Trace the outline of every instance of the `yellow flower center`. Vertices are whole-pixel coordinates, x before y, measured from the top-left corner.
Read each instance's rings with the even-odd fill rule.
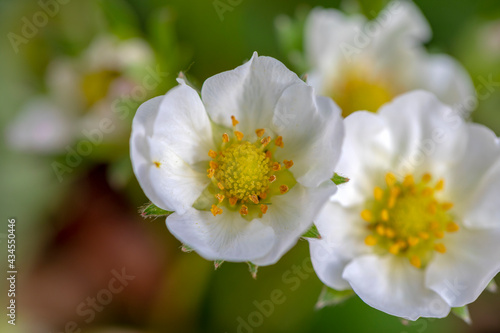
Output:
[[[365,239],[365,244],[369,246],[376,246],[381,253],[389,252],[394,255],[407,257],[412,265],[418,268],[424,267],[435,253],[446,253],[446,247],[441,241],[446,232],[456,232],[460,228],[454,221],[450,211],[453,206],[451,202],[442,202],[436,198],[436,194],[444,189],[444,181],[440,180],[433,183],[431,174],[425,174],[419,182],[415,182],[413,175],[407,175],[403,181],[398,181],[392,173],[388,173],[385,178],[386,184],[385,188],[375,187],[373,199],[368,201],[365,208],[361,213],[361,217],[368,223],[368,228],[371,232]]]
[[[285,195],[297,182],[289,170],[293,165],[293,161],[284,160],[282,163],[272,158],[276,149],[283,148],[284,144],[282,137],[278,136],[274,139],[269,136],[265,136],[265,129],[256,129],[257,141],[251,142],[243,139],[245,134],[235,129],[239,122],[232,115],[233,131],[232,137],[227,133],[223,133],[221,147],[217,151],[211,150],[207,153],[212,159],[207,170],[207,176],[211,179],[211,183],[194,205],[197,209],[204,210],[209,208],[214,216],[224,213],[224,209],[238,211],[245,218],[249,220],[258,217],[262,217],[267,211],[274,195]],[[207,197],[212,199],[203,200]]]
[[[334,86],[332,91],[331,96],[337,103],[341,109],[344,118],[356,111],[363,110],[375,112],[384,104],[392,100],[395,95],[394,89],[382,78],[373,78],[362,70],[347,69],[343,74],[343,80],[338,84]]]

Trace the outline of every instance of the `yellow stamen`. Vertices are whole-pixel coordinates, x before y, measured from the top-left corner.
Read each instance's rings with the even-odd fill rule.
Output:
[[[419,232],[419,237],[424,240],[425,240],[429,239],[430,235],[426,232]]]
[[[369,246],[372,246],[376,245],[377,241],[378,240],[374,237],[375,236],[370,235],[366,236],[365,241],[364,239],[365,244]]]
[[[449,232],[455,232],[459,230],[460,228],[458,224],[454,222],[449,222],[446,226],[446,231]]]
[[[435,237],[440,239],[444,238],[444,232],[439,230],[438,230],[434,232]]]
[[[448,211],[452,209],[454,205],[452,204],[454,203],[447,202],[445,204],[444,202],[441,206],[442,209],[446,211]]]
[[[423,189],[421,193],[422,193],[423,196],[431,197],[434,193],[434,190],[432,188],[428,187],[427,187]]]
[[[391,228],[386,228],[386,236],[390,239],[394,238],[396,236],[395,231]]]
[[[287,170],[288,169],[289,169],[294,165],[293,160],[284,160],[284,162],[283,162]]]
[[[257,204],[259,203],[259,199],[258,199],[257,195],[253,194],[254,195],[250,195],[249,198],[253,203]]]
[[[447,250],[444,244],[442,243],[438,243],[434,245],[434,248],[437,252],[445,254]]]
[[[288,192],[289,189],[287,185],[280,185],[279,189],[281,194],[283,194],[287,192]]]
[[[394,186],[396,182],[396,178],[394,174],[390,173],[387,173],[385,177],[385,180],[388,186],[390,187]]]
[[[265,129],[257,129],[255,132],[258,138],[259,136],[259,138],[262,137],[265,132]]]
[[[244,135],[242,132],[238,131],[234,131],[234,133],[236,136],[239,142],[240,141],[243,139]]]
[[[263,204],[261,204],[260,207],[261,212],[264,214],[266,214],[267,210],[268,210],[268,206]]]
[[[207,174],[208,178],[212,178],[213,177],[215,173],[215,169],[211,168],[207,170]]]
[[[218,164],[216,162],[212,161],[210,161],[209,164],[211,169],[215,169],[214,170],[218,168]]]
[[[400,249],[400,245],[397,243],[392,244],[389,248],[389,252],[392,254],[397,255],[399,253]]]
[[[417,237],[411,236],[409,237],[408,238],[408,243],[410,246],[414,246],[418,244],[420,241],[421,240]]]
[[[410,261],[411,265],[412,265],[417,268],[421,268],[421,261],[420,257],[416,256],[418,255],[413,255],[410,259]]]
[[[268,145],[270,143],[271,139],[271,137],[269,136],[267,137],[266,137],[261,140],[261,144],[264,146]]]
[[[259,195],[259,196],[262,200],[266,198],[267,196],[267,194],[268,193],[264,192]]]
[[[413,184],[414,186],[414,179],[412,175],[409,175],[405,176],[405,177],[403,181],[403,186],[408,187],[412,186]]]
[[[380,224],[378,224],[376,228],[376,232],[381,236],[384,236],[385,234],[385,230],[386,232],[384,225]]]
[[[160,162],[156,161],[153,162],[156,167],[159,168],[160,168],[161,164]]]
[[[279,171],[281,168],[281,166],[279,162],[274,162],[272,166],[273,171]]]
[[[269,178],[269,182],[272,183],[276,180],[277,177],[275,175],[271,175]]]
[[[384,209],[383,209],[381,213],[381,219],[386,222],[389,221],[389,214],[388,210]]]
[[[219,203],[223,203],[221,202],[223,201],[225,197],[224,195],[219,193],[220,194],[216,194],[215,197],[218,199]]]
[[[272,152],[268,150],[268,151],[265,152],[265,156],[269,159],[273,158],[272,157]]]
[[[361,213],[361,218],[367,222],[371,222],[373,217],[371,211],[367,209],[364,209]]]
[[[211,158],[215,158],[217,157],[217,153],[214,151],[210,149],[208,153],[208,154]]]
[[[233,127],[237,125],[238,123],[239,125],[239,122],[235,117],[233,114],[231,117],[232,121],[232,125]]]
[[[440,180],[439,180],[435,187],[436,190],[439,191],[440,191],[444,189],[444,180],[442,179]]]
[[[374,196],[377,201],[381,201],[383,198],[384,192],[381,188],[377,186],[377,187],[374,188]]]
[[[222,138],[224,143],[228,143],[229,141],[229,137],[227,133],[224,133],[222,136]]]
[[[231,206],[233,206],[237,203],[238,199],[237,197],[231,197],[230,199],[229,197],[229,202]]]
[[[220,190],[224,190],[224,185],[223,187],[222,183],[219,182],[217,185]]]
[[[212,205],[212,207],[210,211],[212,212],[213,216],[215,216],[219,215],[223,213],[223,210],[215,205]]]
[[[424,174],[422,178],[422,182],[427,183],[429,183],[431,181],[432,177],[429,173],[425,173],[427,174]]]
[[[285,147],[284,146],[284,144],[282,136],[278,136],[275,140],[275,145],[281,148]]]
[[[242,205],[242,206],[239,212],[240,212],[241,215],[247,215],[248,213],[248,207],[244,205]]]

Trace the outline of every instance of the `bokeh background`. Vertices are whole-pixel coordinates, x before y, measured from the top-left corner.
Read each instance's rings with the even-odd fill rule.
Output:
[[[224,263],[219,269],[196,254],[181,252],[181,245],[167,230],[163,219],[142,219],[137,210],[148,201],[133,176],[128,153],[128,139],[132,117],[140,103],[173,87],[180,72],[198,87],[207,78],[219,72],[235,68],[251,57],[253,51],[278,58],[301,76],[306,70],[296,58],[302,48],[302,26],[305,15],[314,6],[361,11],[371,19],[386,4],[385,0],[333,1],[319,0],[220,0],[228,9],[220,16],[211,0],[61,0],[57,1],[1,0],[0,5],[0,135],[0,209],[2,213],[0,232],[0,266],[6,273],[7,253],[6,246],[7,218],[15,218],[17,226],[17,326],[7,325],[4,313],[0,328],[4,332],[254,332],[500,332],[500,295],[486,292],[470,308],[473,324],[469,326],[454,316],[441,320],[423,319],[405,325],[398,319],[372,309],[355,297],[337,306],[318,310],[313,309],[323,285],[310,270],[307,241],[300,241],[277,265],[260,268],[257,280],[252,279],[245,264]],[[423,0],[416,2],[432,26],[433,38],[426,46],[431,53],[447,53],[458,59],[467,69],[477,85],[481,76],[500,83],[500,2],[496,0]],[[473,120],[488,126],[500,136],[500,87],[496,85],[488,99],[481,101],[472,115]],[[115,273],[124,271],[133,278],[117,294],[106,292]],[[277,289],[284,294],[272,310],[259,308]],[[68,166],[68,158],[79,146],[86,154]],[[96,296],[107,301],[93,309],[87,302]],[[2,280],[2,307],[7,304],[6,282]],[[82,147],[87,132],[97,143]],[[102,131],[102,118],[111,120]],[[39,24],[30,30],[28,22]],[[58,6],[42,7],[55,2]]]

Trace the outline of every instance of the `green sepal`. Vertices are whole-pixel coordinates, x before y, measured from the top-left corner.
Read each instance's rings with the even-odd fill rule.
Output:
[[[333,177],[331,179],[336,185],[340,185],[349,182],[350,179],[341,176],[336,173],[335,173]]]
[[[163,216],[167,217],[175,212],[165,210],[158,207],[152,203],[149,203],[142,207],[139,211],[142,217],[146,218],[151,217],[158,217]]]
[[[327,306],[332,306],[337,305],[343,302],[351,297],[355,294],[353,290],[346,290],[340,291],[324,286],[321,292],[317,302],[315,308],[319,310]]]
[[[182,244],[181,251],[186,253],[190,253],[190,252],[194,251],[194,249],[188,245],[186,244]]]
[[[255,279],[257,278],[258,266],[250,262],[247,262],[249,269],[249,271],[253,279]]]
[[[214,263],[214,267],[216,271],[224,262],[224,260],[215,260]]]
[[[316,226],[313,224],[308,231],[304,233],[301,237],[306,238],[312,238],[321,239],[321,236]]]
[[[466,323],[469,325],[472,325],[472,321],[470,315],[467,305],[466,306],[460,307],[456,307],[451,310],[454,315],[461,319]]]

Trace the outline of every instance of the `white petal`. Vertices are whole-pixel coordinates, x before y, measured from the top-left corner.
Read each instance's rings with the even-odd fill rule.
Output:
[[[202,99],[212,120],[227,127],[232,127],[230,115],[234,115],[239,122],[238,130],[244,133],[251,140],[255,130],[261,128],[267,128],[271,122],[276,104],[285,89],[291,85],[302,82],[297,76],[277,60],[269,57],[260,57],[255,53],[251,60],[243,65],[233,70],[218,74],[206,80],[202,88]]]
[[[364,244],[364,239],[368,234],[366,227],[366,222],[362,221],[360,217],[360,208],[356,207],[352,208],[344,208],[338,204],[333,202],[327,202],[316,219],[315,223],[322,238],[320,239],[309,239],[312,264],[320,280],[329,287],[339,290],[350,289],[350,285],[342,276],[345,267],[354,257],[364,254],[372,253],[372,248]]]
[[[352,288],[361,299],[369,305],[386,313],[411,320],[415,320],[421,317],[443,318],[447,316],[450,311],[450,306],[437,294],[424,286],[425,272],[412,266],[407,259],[389,255],[384,256],[372,255],[367,255],[355,259],[346,267],[343,276],[350,284]]]
[[[305,48],[308,61],[312,66],[321,68],[320,74],[324,71],[336,71],[335,65],[346,60],[344,52],[342,51],[346,44],[355,47],[354,42],[356,36],[366,22],[366,19],[361,15],[347,16],[338,10],[330,9],[314,8],[308,16],[305,26]]]
[[[202,102],[197,92],[192,88],[187,85],[182,84],[171,89],[165,96],[161,104],[154,126],[154,136],[156,141],[163,141],[166,146],[187,163],[192,164],[201,161],[205,161],[209,160],[208,151],[214,147],[211,124]]]
[[[464,216],[468,211],[471,217],[484,211],[481,202],[489,199],[484,191],[488,186],[499,187],[498,183],[494,184],[498,177],[492,176],[487,178],[488,170],[491,169],[500,156],[500,146],[497,141],[495,133],[483,125],[475,124],[467,124],[467,145],[465,149],[466,153],[452,166],[446,176],[446,180],[445,193],[455,205],[455,209],[460,216]],[[469,216],[465,216],[465,224],[472,227],[475,222],[490,224],[495,222],[488,218],[470,220]],[[490,200],[495,201],[498,195],[493,195]]]
[[[497,154],[497,158],[495,164],[485,173],[483,178],[477,186],[476,190],[472,194],[468,204],[468,208],[464,216],[464,224],[472,228],[500,228],[500,207],[499,203],[500,193],[500,158]]]
[[[341,158],[335,171],[342,176],[350,178],[349,183],[340,187],[335,200],[346,206],[355,205],[362,203],[373,194],[373,189],[379,182],[384,180],[385,173],[389,167],[393,149],[389,134],[389,130],[383,118],[373,113],[361,111],[352,114],[346,118],[344,122],[346,135],[345,136]]]
[[[144,103],[140,106],[133,121],[130,145],[132,166],[139,182],[147,197],[160,208],[181,213],[190,207],[208,183],[209,179],[205,175],[181,160],[176,154],[171,151],[164,141],[157,140],[154,136],[153,129],[157,121],[157,117],[164,97],[158,96]],[[159,168],[155,163],[159,162]]]
[[[424,91],[414,91],[402,95],[380,108],[378,112],[386,121],[391,131],[391,140],[394,144],[395,153],[393,159],[394,172],[401,177],[407,174],[415,174],[429,172],[440,175],[445,173],[450,164],[460,159],[465,151],[467,136],[467,130],[464,122],[460,116],[454,113],[452,109],[441,102],[432,94]]]
[[[492,279],[500,270],[500,229],[482,230],[470,230],[463,228],[455,234],[447,235],[445,244],[448,251],[444,254],[437,254],[427,267],[426,282],[426,286],[440,295],[451,307],[461,307],[474,301],[486,287]]]
[[[194,248],[200,255],[209,260],[223,260],[240,262],[243,261],[251,261],[264,255],[269,252],[273,245],[275,234],[272,228],[263,224],[261,220],[257,219],[250,222],[242,218],[238,212],[225,211],[220,215],[214,217],[211,212],[197,210],[193,208],[186,211],[186,213],[181,215],[177,213],[173,214],[167,218],[167,226],[171,233],[184,243]]]
[[[476,93],[471,79],[464,67],[454,59],[446,55],[429,55],[423,52],[418,57],[417,63],[414,65],[415,75],[414,82],[407,88],[412,89],[422,89],[433,92],[443,102],[454,107],[465,119],[476,106]]]
[[[321,207],[335,191],[337,187],[330,181],[324,183],[317,188],[307,188],[297,183],[290,191],[283,195],[272,198],[272,204],[262,219],[262,223],[271,226],[274,230],[276,236],[273,247],[266,256],[257,259],[251,262],[260,266],[270,265],[275,263],[295,244],[302,234],[308,230]]]
[[[298,181],[305,186],[315,187],[324,181],[332,177],[340,154],[344,134],[343,121],[340,110],[329,98],[321,97],[315,97],[313,88],[302,82],[291,86],[285,90],[278,102],[274,116],[272,129],[283,137],[284,147],[276,150],[275,156],[276,160],[293,160],[294,164],[290,170]]]

